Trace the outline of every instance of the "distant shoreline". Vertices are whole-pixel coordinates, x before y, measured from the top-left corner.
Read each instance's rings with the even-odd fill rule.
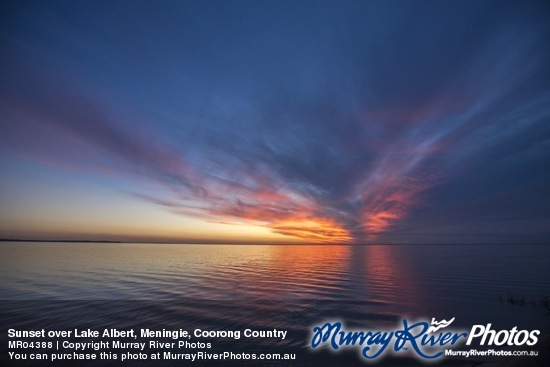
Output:
[[[124,243],[123,241],[107,240],[55,240],[35,239],[0,239],[0,242],[68,242],[89,243]]]
[[[168,242],[160,241],[131,241],[109,240],[68,240],[56,239],[52,240],[46,239],[20,239],[0,238],[0,242],[22,242],[51,243],[102,243],[125,244],[168,244],[191,245],[249,245],[254,246],[258,245],[281,246],[381,246],[433,246],[523,246],[528,245],[549,246],[549,243],[450,243],[446,244],[428,243],[369,243],[357,244],[335,243],[268,243],[246,242],[211,242],[181,241],[177,242],[173,241]]]

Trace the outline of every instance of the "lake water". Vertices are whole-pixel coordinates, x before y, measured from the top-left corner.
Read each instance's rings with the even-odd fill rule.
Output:
[[[5,242],[0,244],[2,282],[0,286],[2,338],[5,345],[6,328],[44,327],[58,329],[79,327],[196,328],[215,330],[247,328],[289,330],[286,340],[263,342],[250,346],[243,342],[223,341],[230,348],[278,348],[298,351],[298,359],[292,363],[274,362],[262,365],[287,366],[315,365],[321,361],[326,365],[366,365],[351,351],[335,355],[326,352],[314,353],[307,348],[311,327],[327,320],[341,320],[351,327],[374,328],[392,328],[403,319],[455,319],[456,326],[492,323],[495,328],[541,329],[544,337],[550,335],[550,310],[544,300],[550,296],[550,247],[533,245],[420,245],[400,246],[378,245],[352,246],[327,246],[211,245]],[[410,365],[411,361],[396,358],[386,361],[392,365]],[[446,360],[443,365],[462,365],[463,361]]]

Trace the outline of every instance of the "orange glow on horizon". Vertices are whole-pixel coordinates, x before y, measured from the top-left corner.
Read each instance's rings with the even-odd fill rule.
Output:
[[[287,219],[270,224],[269,228],[274,232],[307,240],[318,242],[333,243],[347,243],[352,242],[353,238],[348,231],[340,227],[332,220],[324,218],[297,218],[295,219]]]

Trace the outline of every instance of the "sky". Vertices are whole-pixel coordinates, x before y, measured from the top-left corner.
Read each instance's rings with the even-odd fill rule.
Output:
[[[550,243],[550,7],[547,1],[212,1],[45,1],[2,1],[0,11],[0,238],[147,241],[201,243]]]

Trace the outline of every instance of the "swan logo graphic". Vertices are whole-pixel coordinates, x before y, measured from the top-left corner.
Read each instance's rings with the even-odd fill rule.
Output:
[[[441,329],[448,327],[455,319],[455,317],[454,317],[448,321],[444,319],[439,322],[436,321],[434,317],[433,319],[432,317],[431,326],[428,328],[427,333],[434,333]]]

